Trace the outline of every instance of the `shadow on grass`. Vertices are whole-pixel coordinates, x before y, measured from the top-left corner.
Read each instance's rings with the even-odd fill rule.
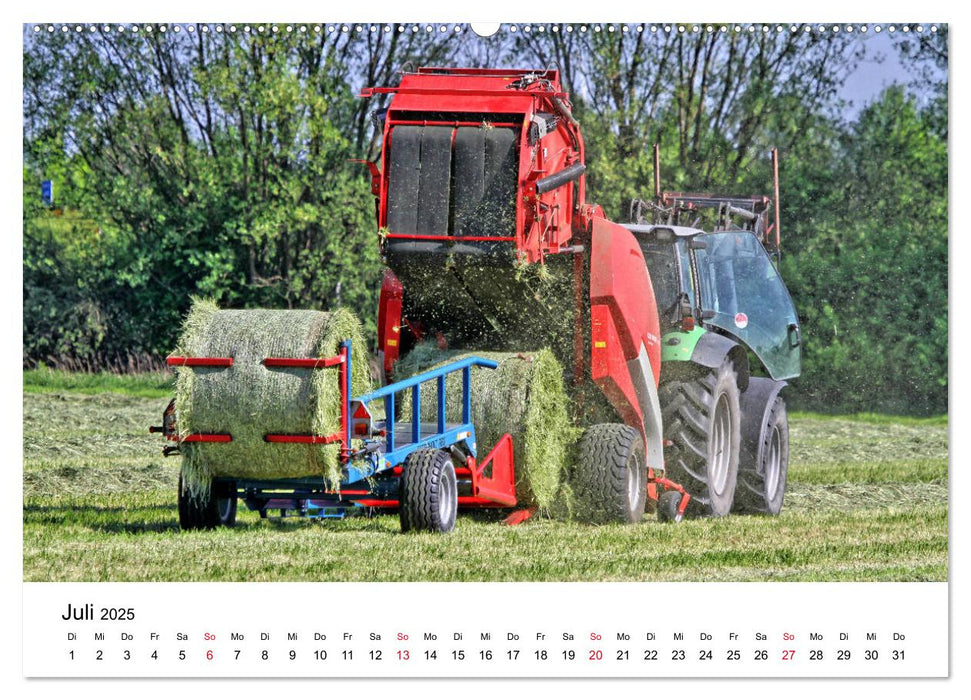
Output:
[[[497,523],[502,521],[517,509],[501,508],[491,508],[483,507],[481,508],[460,508],[459,513],[459,517],[476,522],[487,523]]]
[[[180,529],[177,517],[168,517],[176,510],[176,506],[153,507],[152,511],[158,511],[161,518],[147,518],[135,521],[126,521],[132,514],[133,509],[119,506],[71,505],[60,505],[56,506],[25,504],[23,508],[23,521],[25,526],[32,525],[65,527],[74,525],[97,531],[120,534],[137,534],[176,531]]]
[[[176,519],[172,521],[156,522],[125,523],[121,522],[115,523],[107,523],[91,528],[105,533],[135,535],[149,533],[178,532],[181,529]]]
[[[23,508],[23,522],[25,526],[58,527],[82,527],[94,531],[112,534],[132,535],[175,532],[181,532],[176,505],[154,506],[150,509],[156,517],[147,516],[137,520],[130,519],[136,509],[121,506],[71,505],[43,505],[25,504]],[[355,531],[389,535],[397,534],[397,528],[388,528],[388,517],[353,516],[343,519],[329,519],[293,517],[282,518],[271,516],[264,519],[249,518],[237,521],[233,528],[218,528],[222,531],[236,531],[247,532],[260,530],[281,531],[298,531],[313,527],[319,527],[331,532]]]

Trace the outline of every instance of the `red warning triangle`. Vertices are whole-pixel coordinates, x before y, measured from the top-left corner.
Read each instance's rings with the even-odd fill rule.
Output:
[[[371,415],[367,408],[365,404],[361,403],[353,413],[353,418],[358,419],[369,419]]]

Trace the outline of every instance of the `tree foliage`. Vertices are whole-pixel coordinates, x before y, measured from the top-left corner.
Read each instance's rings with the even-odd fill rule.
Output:
[[[784,31],[735,31],[732,25],[711,25],[711,31],[669,33],[642,31],[580,31],[567,25],[554,25],[555,31],[518,35],[519,51],[541,65],[559,65],[581,112],[591,160],[599,165],[590,176],[590,186],[610,214],[621,216],[627,201],[653,192],[652,144],[660,143],[665,186],[671,189],[732,191],[764,187],[768,172],[764,155],[774,144],[798,148],[810,120],[836,114],[836,91],[863,53],[861,40],[845,34],[819,34],[800,24]]]
[[[134,356],[157,357],[167,352],[191,295],[210,295],[226,306],[354,307],[372,330],[381,265],[366,170],[352,159],[376,159],[380,147],[370,117],[387,99],[357,100],[361,86],[393,84],[409,65],[558,66],[581,123],[587,147],[588,197],[622,221],[631,197],[649,198],[653,189],[652,143],[660,143],[664,188],[768,194],[771,180],[768,150],[777,146],[782,156],[783,271],[804,324],[804,376],[794,385],[795,402],[811,408],[944,411],[947,397],[947,31],[903,37],[895,44],[915,81],[891,88],[848,123],[839,98],[841,84],[866,53],[862,36],[796,27],[764,32],[716,25],[710,31],[654,32],[595,25],[546,25],[543,31],[503,32],[485,40],[468,33],[415,31],[411,25],[326,31],[197,26],[190,32],[24,32],[24,360],[86,367],[123,366]],[[56,210],[40,206],[37,189],[42,178],[55,181]]]
[[[223,304],[329,308],[342,304],[366,310],[375,304],[380,252],[373,231],[371,196],[364,169],[349,160],[374,155],[367,105],[351,89],[359,81],[390,82],[393,66],[420,56],[446,60],[455,42],[407,32],[359,36],[348,33],[206,31],[200,26],[193,33],[107,34],[100,32],[60,33],[29,38],[24,55],[25,180],[53,179],[59,195],[57,213],[39,211],[35,185],[25,185],[27,252],[25,290],[29,311],[43,305],[68,329],[83,308],[98,333],[59,332],[34,325],[34,313],[25,314],[25,356],[34,360],[73,354],[95,364],[131,354],[164,354],[192,294],[211,296]],[[78,261],[69,257],[80,231],[63,212],[83,211],[104,238],[97,269],[76,269]]]
[[[948,310],[947,305],[948,240],[946,140],[933,130],[934,114],[920,111],[913,97],[908,97],[900,87],[892,87],[865,109],[840,140],[839,170],[812,187],[827,190],[819,195],[820,205],[809,226],[796,217],[791,229],[793,254],[785,258],[783,271],[807,327],[806,363],[799,390],[808,403],[859,410],[885,409],[900,412],[946,411]]]

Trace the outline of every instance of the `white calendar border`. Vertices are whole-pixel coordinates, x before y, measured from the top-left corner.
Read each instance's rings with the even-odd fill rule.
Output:
[[[863,21],[875,19],[952,21],[954,14],[945,2],[901,3],[869,3],[865,6],[830,0],[795,7],[764,0],[730,8],[719,2],[693,3],[689,6],[649,8],[640,3],[600,3],[587,11],[501,0],[471,6],[438,0],[408,7],[392,2],[311,10],[336,20],[429,20],[441,17],[456,21],[549,21],[555,12],[556,20],[591,20],[624,21],[659,17],[673,21],[738,20],[778,21]],[[156,7],[113,2],[97,8],[56,0],[45,4],[15,7],[3,25],[4,110],[0,113],[3,129],[3,192],[7,193],[7,253],[0,262],[5,267],[0,284],[9,300],[21,295],[20,216],[20,154],[21,124],[20,23],[57,18],[81,22],[85,16],[118,21],[177,20],[184,18],[224,20],[229,14],[244,21],[266,19],[266,15],[305,17],[309,11],[295,5],[291,11],[281,13],[279,4],[254,3],[246,7],[172,0]],[[960,595],[955,597],[953,583],[966,580],[968,565],[957,549],[964,544],[958,533],[967,531],[967,516],[951,508],[950,573],[951,589],[951,683],[890,680],[822,681],[816,683],[764,680],[746,682],[653,680],[646,688],[641,681],[543,680],[542,691],[584,697],[596,692],[651,694],[670,692],[785,695],[799,697],[834,691],[865,692],[910,699],[923,688],[939,694],[951,694],[960,679],[967,680],[968,644],[954,630],[967,608]],[[432,682],[352,679],[327,681],[326,687],[315,681],[282,681],[219,680],[218,692],[265,693],[312,691],[410,693],[428,689],[437,694],[458,693],[467,698],[488,697],[511,690],[536,694],[541,688],[538,681],[501,681],[473,684],[450,680]],[[18,481],[12,489],[14,503],[5,508],[3,601],[16,608],[22,584],[22,496]],[[211,693],[217,689],[213,681],[144,682],[117,680],[82,682],[77,689],[109,697],[170,698],[173,691],[190,690]],[[3,656],[4,679],[15,694],[58,698],[75,688],[75,681],[24,681],[15,625],[7,625]],[[2,343],[6,424],[15,426],[11,463],[18,464],[17,448],[20,444],[21,381],[12,369],[19,366],[22,349],[14,332]],[[951,268],[969,262],[968,246],[960,237],[967,217],[955,206],[951,213]],[[967,404],[954,400],[950,410],[951,455],[964,455]],[[964,24],[951,22],[951,81],[959,84],[968,65],[961,42]],[[968,153],[967,141],[958,130],[951,130],[952,183],[966,183],[963,156]],[[966,275],[952,275],[950,309],[969,298]],[[951,123],[961,123],[959,116],[967,115],[967,93],[951,89]],[[954,371],[951,378],[952,396],[966,396],[970,388],[966,372]],[[951,467],[952,493],[964,493],[969,478],[958,468]],[[957,332],[951,339],[950,358],[961,345]],[[21,307],[9,302],[15,322],[20,320]],[[19,618],[12,610],[5,619]]]

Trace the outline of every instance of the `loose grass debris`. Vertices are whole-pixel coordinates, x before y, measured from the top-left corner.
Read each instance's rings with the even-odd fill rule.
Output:
[[[206,494],[213,477],[258,478],[274,479],[321,476],[334,488],[340,483],[339,447],[335,444],[319,445],[266,443],[263,437],[269,433],[330,435],[340,428],[340,393],[338,369],[266,368],[261,361],[268,357],[299,358],[331,357],[338,354],[340,341],[350,338],[356,358],[353,364],[352,388],[355,393],[366,393],[371,387],[365,341],[360,323],[352,313],[343,309],[333,312],[278,310],[221,310],[210,300],[196,300],[186,319],[175,354],[188,357],[232,357],[234,364],[230,368],[182,367],[176,371],[176,416],[181,438],[191,433],[230,433],[231,443],[182,443],[183,477],[190,492],[197,497]]]
[[[896,482],[880,483],[850,482],[824,485],[790,482],[785,495],[784,512],[791,511],[814,513],[835,511],[840,512],[886,509],[899,511],[911,508],[928,508],[946,504],[948,500],[947,484],[912,482]]]
[[[498,362],[498,369],[474,368],[471,373],[472,391],[472,421],[475,427],[480,460],[506,432],[512,434],[515,456],[517,498],[521,505],[532,505],[548,513],[561,487],[570,449],[579,434],[569,419],[567,395],[564,388],[562,367],[549,350],[519,353],[480,352],[466,353],[439,350],[434,344],[422,343],[401,361],[396,369],[396,377],[407,377],[428,369],[475,355]],[[462,396],[461,373],[454,373],[446,381],[446,419],[451,422],[460,421]],[[435,416],[438,392],[430,385],[422,396],[422,414],[427,417]],[[402,418],[410,421],[412,408],[410,391],[402,397]]]

